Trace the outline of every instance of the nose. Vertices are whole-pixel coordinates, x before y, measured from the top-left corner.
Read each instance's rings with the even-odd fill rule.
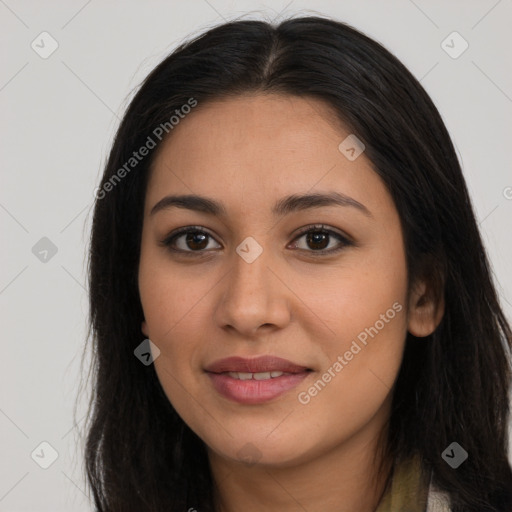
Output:
[[[235,331],[240,336],[253,337],[264,331],[284,328],[290,320],[290,308],[292,292],[285,284],[286,280],[280,273],[277,265],[271,261],[270,252],[264,250],[255,260],[250,263],[234,252],[232,265],[230,270],[222,280],[221,296],[215,314],[217,325],[223,329]]]

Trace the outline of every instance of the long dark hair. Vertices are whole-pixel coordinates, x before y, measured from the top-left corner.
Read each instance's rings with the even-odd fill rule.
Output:
[[[449,493],[454,512],[512,511],[512,472],[507,457],[508,390],[510,386],[512,333],[498,301],[486,255],[456,153],[441,116],[424,89],[400,61],[378,43],[344,23],[318,17],[298,17],[275,25],[262,21],[235,21],[222,24],[179,46],[148,75],[131,102],[117,132],[96,196],[89,259],[90,312],[89,333],[93,351],[93,392],[86,424],[85,467],[97,510],[104,512],[214,510],[211,475],[205,446],[176,413],[162,389],[152,364],[145,367],[134,355],[134,350],[142,341],[141,324],[143,317],[137,281],[145,193],[149,170],[161,140],[154,131],[163,125],[172,136],[171,117],[192,101],[198,104],[250,92],[277,93],[324,100],[366,147],[365,153],[392,195],[402,223],[410,282],[417,277],[427,277],[431,296],[445,301],[445,312],[440,325],[431,336],[418,340],[409,334],[393,398],[386,449],[394,460],[419,454],[424,469],[440,489]],[[455,470],[443,460],[442,453],[454,440],[468,452],[468,459]],[[150,136],[158,147],[130,168],[126,165],[140,147],[147,145]]]

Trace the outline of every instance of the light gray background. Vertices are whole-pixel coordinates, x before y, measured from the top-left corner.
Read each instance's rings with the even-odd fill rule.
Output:
[[[440,111],[458,151],[493,267],[506,314],[512,319],[512,245],[510,235],[512,208],[511,138],[512,80],[509,51],[512,8],[511,0],[445,1],[408,0],[380,1],[279,1],[271,2],[208,0],[135,2],[76,0],[65,2],[0,0],[0,37],[3,61],[0,73],[2,187],[0,195],[0,222],[4,240],[0,273],[0,301],[2,309],[2,356],[0,360],[0,437],[2,448],[0,466],[0,511],[92,511],[83,480],[81,449],[72,414],[80,380],[80,355],[84,344],[87,307],[85,260],[93,195],[118,122],[135,88],[145,75],[184,38],[234,17],[279,19],[295,13],[328,15],[347,22],[381,42],[399,58],[423,84]],[[469,48],[455,60],[446,53],[440,43],[455,30],[469,43]],[[40,468],[30,455],[45,440],[58,452],[58,459],[47,469]],[[45,30],[58,42],[58,49],[45,60],[30,47],[33,41],[42,46],[40,34]],[[59,251],[46,262],[40,261],[31,250],[42,237],[48,237]],[[87,396],[87,389],[75,415],[80,427]],[[50,456],[48,448],[36,450],[40,461]],[[460,42],[448,43],[457,49]]]

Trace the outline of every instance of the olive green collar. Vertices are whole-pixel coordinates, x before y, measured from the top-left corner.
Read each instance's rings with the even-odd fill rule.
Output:
[[[395,464],[392,476],[381,501],[375,512],[425,512],[427,507],[428,484],[421,469],[421,461],[418,455],[410,459]]]

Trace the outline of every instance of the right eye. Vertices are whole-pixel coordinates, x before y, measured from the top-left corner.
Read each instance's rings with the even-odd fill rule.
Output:
[[[171,251],[175,253],[181,253],[190,256],[197,256],[193,253],[200,253],[198,255],[204,252],[208,245],[208,239],[214,240],[212,236],[200,226],[188,226],[178,230],[177,232],[172,233],[159,243],[166,247]],[[179,242],[181,242],[181,247],[179,246]]]

